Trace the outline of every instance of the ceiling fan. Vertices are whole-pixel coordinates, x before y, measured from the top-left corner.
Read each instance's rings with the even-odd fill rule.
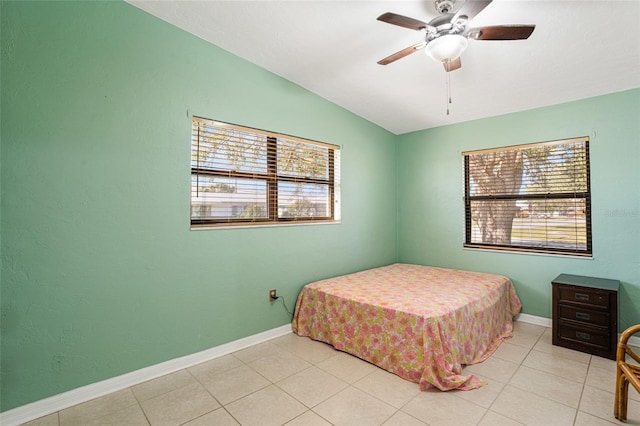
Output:
[[[435,0],[435,8],[441,14],[427,23],[416,19],[389,12],[383,14],[376,19],[380,21],[426,33],[425,41],[416,44],[399,51],[379,61],[378,64],[383,65],[389,64],[424,48],[428,56],[439,62],[442,62],[447,72],[453,71],[461,67],[460,55],[467,48],[468,40],[512,40],[527,39],[533,32],[535,25],[505,25],[468,28],[468,22],[489,5],[494,0],[466,0],[456,13],[452,13],[453,6],[456,0]]]

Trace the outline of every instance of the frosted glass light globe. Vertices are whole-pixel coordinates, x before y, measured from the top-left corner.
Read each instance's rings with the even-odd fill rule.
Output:
[[[466,48],[468,44],[467,38],[463,36],[455,34],[446,34],[431,41],[426,45],[425,50],[426,54],[436,61],[441,62],[454,59],[461,55]]]

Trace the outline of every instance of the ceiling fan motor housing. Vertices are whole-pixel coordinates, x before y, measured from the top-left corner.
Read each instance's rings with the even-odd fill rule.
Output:
[[[426,43],[445,35],[455,35],[462,34],[465,29],[467,20],[465,15],[458,18],[455,22],[451,21],[455,14],[451,13],[444,13],[432,19],[424,30],[426,34]]]
[[[451,12],[455,3],[455,0],[435,0],[435,7],[438,12],[442,14]]]

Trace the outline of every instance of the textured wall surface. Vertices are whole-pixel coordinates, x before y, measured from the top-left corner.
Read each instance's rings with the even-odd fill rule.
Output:
[[[523,302],[523,313],[551,318],[551,280],[561,273],[601,277],[621,280],[620,305],[620,330],[640,321],[640,120],[640,89],[628,91],[540,109],[427,130],[400,136],[398,163],[398,251],[399,261],[429,264],[498,273],[511,277]],[[464,174],[462,152],[472,150],[562,139],[582,136],[590,136],[593,249],[593,259],[483,251],[463,249],[464,237]]]
[[[2,337],[2,411],[71,389],[284,325],[291,319],[279,303],[268,303],[268,289],[277,288],[291,310],[301,286],[312,281],[395,261],[395,136],[307,91],[122,2],[55,2],[2,2]],[[191,114],[342,145],[342,224],[331,225],[189,231],[190,162]]]

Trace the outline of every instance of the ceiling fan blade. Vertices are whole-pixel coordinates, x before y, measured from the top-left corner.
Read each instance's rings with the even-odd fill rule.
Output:
[[[529,38],[535,28],[535,25],[505,25],[501,26],[490,26],[467,29],[467,37],[476,40],[517,40]]]
[[[430,26],[426,23],[416,19],[388,12],[379,16],[377,20],[391,24],[418,31],[423,30]]]
[[[395,53],[377,62],[381,65],[386,65],[393,62],[398,60],[415,52],[423,48],[426,44],[426,42],[422,42],[406,48]]]
[[[469,21],[490,4],[494,0],[466,0],[464,3],[451,20],[452,24],[456,22],[460,16],[466,16]]]
[[[452,60],[444,61],[443,64],[446,72],[450,72],[458,69],[461,68],[461,61],[460,57],[458,57]]]

